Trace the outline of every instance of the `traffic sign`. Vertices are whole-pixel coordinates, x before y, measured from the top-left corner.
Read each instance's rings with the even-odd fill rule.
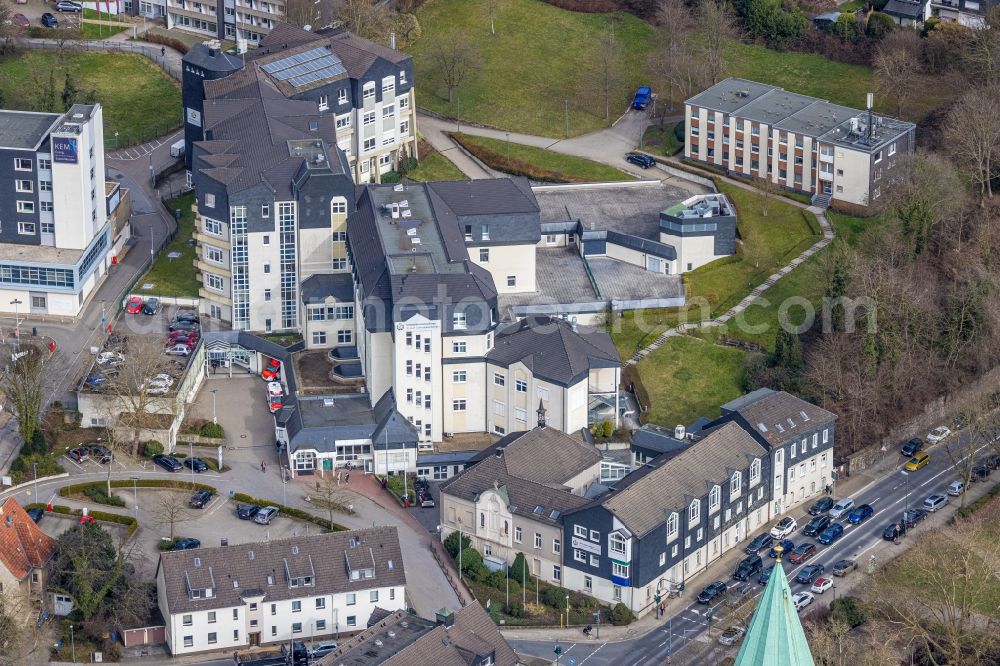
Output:
[[[563,649],[560,645],[556,645],[554,648],[554,652],[556,655],[560,655],[563,653]]]

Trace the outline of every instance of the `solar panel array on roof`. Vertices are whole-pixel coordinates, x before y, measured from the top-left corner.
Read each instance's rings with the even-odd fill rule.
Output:
[[[288,81],[293,87],[300,87],[316,81],[335,77],[346,73],[346,69],[338,57],[323,46],[300,53],[263,65],[262,69],[268,74],[281,81]]]

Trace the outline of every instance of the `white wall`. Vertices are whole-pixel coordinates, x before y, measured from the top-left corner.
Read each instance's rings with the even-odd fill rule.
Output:
[[[860,205],[868,205],[870,200],[869,185],[870,181],[872,156],[866,152],[858,151],[836,145],[835,150],[833,189],[833,199]],[[842,170],[844,175],[839,175]]]
[[[498,293],[523,293],[536,291],[535,245],[511,245],[509,246],[492,246],[481,248],[489,250],[489,259],[486,263],[480,261],[480,246],[469,246],[468,251],[473,262],[489,271],[493,277]],[[515,277],[515,283],[513,287],[508,286],[508,276]]]

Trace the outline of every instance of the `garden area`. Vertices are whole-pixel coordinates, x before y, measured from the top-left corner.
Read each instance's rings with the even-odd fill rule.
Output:
[[[161,251],[152,267],[137,283],[136,288],[140,291],[145,283],[152,285],[148,291],[149,295],[180,297],[197,297],[200,283],[193,267],[196,255],[195,246],[191,243],[195,224],[195,215],[192,209],[196,196],[191,192],[170,200],[167,204],[172,211],[180,210],[181,214],[175,236]],[[178,257],[170,258],[170,253],[178,253]]]
[[[406,175],[410,180],[422,182],[448,180],[467,180],[466,176],[448,159],[425,142],[421,141],[418,147],[419,159],[416,166],[408,171]]]
[[[13,57],[0,60],[0,94],[5,108],[41,112],[64,112],[73,102],[84,103],[100,102],[103,108],[105,147],[112,150],[115,146],[115,133],[119,132],[118,143],[121,147],[142,143],[170,132],[181,125],[180,92],[177,84],[155,65],[142,56],[124,53],[55,52],[30,50]]]
[[[485,565],[481,554],[472,547],[470,537],[461,536],[462,552],[459,558],[459,532],[453,532],[443,542],[457,569],[460,563],[464,582],[496,623],[508,626],[559,626],[564,624],[582,626],[598,624],[594,614],[600,613],[600,624],[621,626],[629,624],[636,619],[625,605],[621,603],[609,608],[593,597],[543,582],[530,574],[524,555],[519,553],[512,564],[504,570],[490,571]]]

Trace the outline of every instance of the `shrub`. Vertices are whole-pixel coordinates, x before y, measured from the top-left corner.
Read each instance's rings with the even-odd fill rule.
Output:
[[[602,424],[602,436],[605,438],[610,438],[614,431],[614,424],[609,419],[605,419]]]
[[[108,495],[102,484],[96,484],[86,487],[83,491],[84,495],[93,501],[98,503],[113,506],[124,507],[126,504],[124,500],[119,497],[112,495]]]
[[[380,179],[381,183],[386,184],[393,184],[401,182],[401,174],[397,171],[389,171],[381,175]]]
[[[34,479],[36,471],[39,479],[64,473],[65,471],[61,466],[56,457],[48,455],[30,454],[26,455],[23,453],[11,462],[11,470],[14,483],[17,484]]]
[[[521,618],[525,617],[525,610],[523,605],[519,602],[513,602],[506,608],[506,612],[509,616],[517,618]]]
[[[242,493],[234,493],[233,498],[236,502],[254,504],[261,506],[276,506],[282,514],[296,519],[305,521],[322,527],[330,531],[346,531],[347,528],[336,523],[332,523],[327,519],[312,515],[305,511],[296,508],[288,507],[273,501],[258,498]]]
[[[857,627],[865,623],[867,619],[867,615],[860,599],[852,596],[843,596],[833,601],[830,606],[830,616],[831,620],[835,619],[847,624],[852,628]]]
[[[627,625],[633,621],[633,615],[626,605],[620,602],[612,609],[611,616],[612,625],[621,626]]]
[[[154,456],[163,454],[164,448],[162,444],[155,440],[149,440],[143,446],[143,452],[146,457],[151,458]]]
[[[673,131],[675,139],[682,144],[685,142],[685,121],[681,120],[674,126]]]
[[[506,590],[506,576],[504,570],[499,570],[488,573],[483,580],[485,584],[500,590]]]
[[[459,549],[459,544],[460,532],[456,531],[448,535],[445,539],[443,543],[447,551],[451,554],[452,558],[457,560]],[[471,545],[471,539],[463,534],[461,537],[461,545],[463,549],[469,548]]]
[[[481,581],[488,575],[488,571],[483,563],[481,554],[472,547],[463,549],[460,556],[462,573],[475,581]]]
[[[201,436],[209,438],[224,438],[224,429],[222,425],[215,423],[208,422],[201,427],[200,432]]]
[[[34,431],[31,439],[29,452],[34,454],[43,455],[48,452],[48,448],[44,434],[40,429]],[[26,442],[25,446],[27,449],[28,445]]]
[[[533,580],[532,576],[527,568],[526,561],[523,553],[518,553],[510,567],[510,577],[514,580],[528,584]]]
[[[143,40],[152,43],[163,45],[173,49],[179,52],[183,55],[188,53],[190,47],[180,40],[170,37],[148,32],[143,36]]]
[[[509,581],[505,579],[504,588],[505,591],[509,591],[509,594],[513,596],[521,593],[521,586],[519,582],[513,579],[509,579]]]
[[[541,595],[541,600],[548,606],[558,609],[565,609],[566,602],[566,598],[568,591],[563,588],[556,586],[554,586],[544,590]]]

